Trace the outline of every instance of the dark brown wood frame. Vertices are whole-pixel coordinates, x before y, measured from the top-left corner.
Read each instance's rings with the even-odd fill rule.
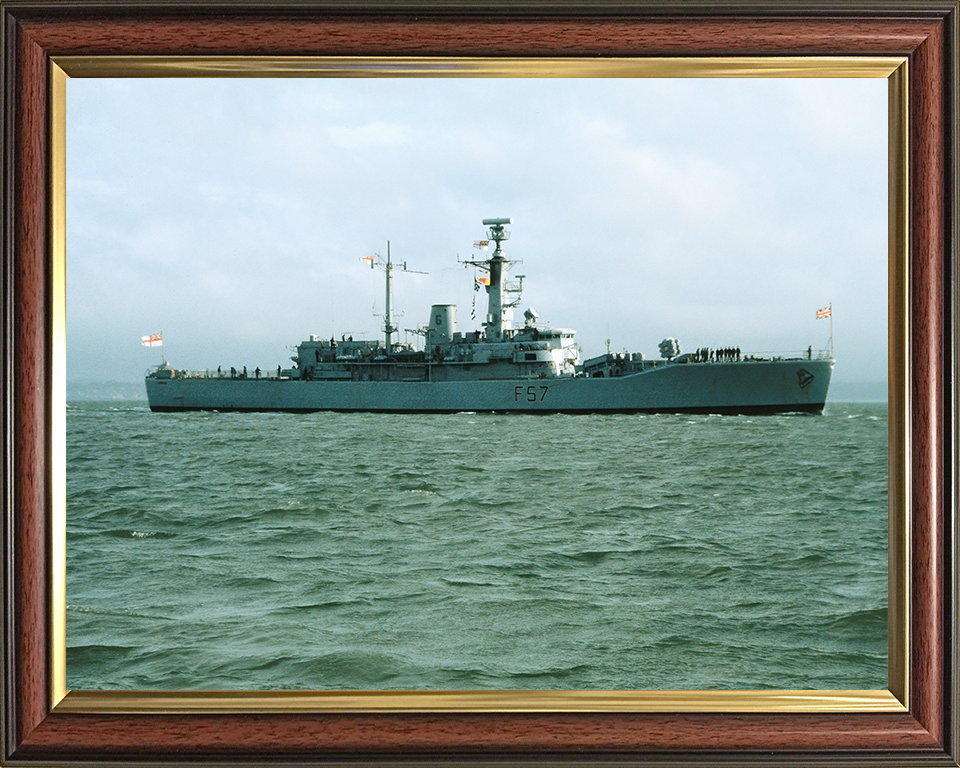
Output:
[[[8,765],[194,763],[454,764],[835,765],[958,765],[957,602],[957,11],[957,0],[757,3],[746,0],[569,3],[475,2],[390,3],[149,0],[0,0],[2,31],[2,224],[3,548],[3,707],[1,761]],[[51,291],[49,253],[49,82],[51,56],[122,54],[130,55],[528,56],[787,56],[846,55],[908,56],[909,63],[909,336],[912,360],[909,383],[911,544],[910,710],[901,714],[400,714],[96,715],[49,711],[49,583]]]

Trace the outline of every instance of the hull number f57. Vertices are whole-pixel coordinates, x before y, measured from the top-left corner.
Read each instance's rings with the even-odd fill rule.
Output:
[[[515,402],[524,399],[529,402],[543,401],[549,387],[545,385],[538,386],[528,386],[525,388],[522,386],[515,386]]]

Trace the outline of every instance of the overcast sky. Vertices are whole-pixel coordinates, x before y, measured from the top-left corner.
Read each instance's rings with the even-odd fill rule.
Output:
[[[135,381],[160,360],[159,350],[140,346],[141,335],[163,332],[170,365],[191,369],[287,366],[292,347],[312,334],[380,338],[384,275],[361,265],[360,258],[390,248],[394,259],[426,274],[395,274],[394,307],[406,313],[395,324],[409,329],[427,321],[431,303],[457,303],[460,330],[477,329],[486,307],[485,294],[473,292],[473,271],[457,264],[485,234],[483,217],[514,217],[506,256],[524,261],[512,271],[526,275],[522,305],[535,307],[544,323],[577,330],[584,357],[624,349],[656,357],[659,340],[672,335],[686,352],[701,347],[740,346],[744,354],[826,348],[830,322],[814,319],[817,308],[833,304],[836,382],[883,381],[886,377],[886,80],[668,79],[303,79],[69,79],[67,86],[67,379]]]

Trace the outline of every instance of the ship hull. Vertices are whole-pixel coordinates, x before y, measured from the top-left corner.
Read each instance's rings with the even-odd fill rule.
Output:
[[[509,413],[682,413],[767,414],[789,412],[820,413],[824,407],[834,361],[817,359],[665,364],[634,374],[610,378],[563,377],[539,379],[500,379],[465,381],[367,381],[308,381],[268,379],[191,378],[145,379],[150,410],[164,412],[200,410],[228,411],[446,413],[467,411]]]

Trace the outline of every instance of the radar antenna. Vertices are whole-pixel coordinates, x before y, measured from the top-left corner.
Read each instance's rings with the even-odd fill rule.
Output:
[[[501,248],[500,245],[501,241],[509,239],[510,235],[509,231],[505,230],[505,225],[512,224],[513,222],[512,218],[492,218],[481,221],[484,225],[489,227],[487,231],[489,239],[494,241],[496,245],[495,251],[500,252]]]

